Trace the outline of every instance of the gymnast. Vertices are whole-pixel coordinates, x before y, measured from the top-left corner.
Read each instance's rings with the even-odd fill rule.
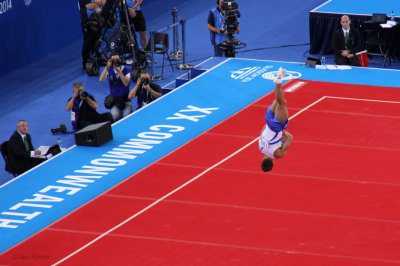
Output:
[[[261,165],[262,171],[267,172],[273,168],[273,160],[275,159],[282,158],[286,153],[293,140],[293,136],[288,132],[284,130],[288,127],[288,111],[286,101],[282,87],[282,80],[286,72],[285,69],[280,68],[277,76],[274,80],[275,86],[275,98],[273,102],[268,108],[265,116],[266,124],[263,128],[259,140],[259,149],[264,156]]]

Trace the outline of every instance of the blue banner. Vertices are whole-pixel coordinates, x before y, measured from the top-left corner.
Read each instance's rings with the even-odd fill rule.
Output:
[[[0,0],[0,76],[19,68],[43,57],[54,51],[64,47],[73,41],[82,37],[78,4],[76,0],[62,1],[64,0]]]

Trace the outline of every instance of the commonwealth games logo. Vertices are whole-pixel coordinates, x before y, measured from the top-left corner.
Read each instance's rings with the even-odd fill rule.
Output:
[[[293,71],[287,71],[284,77],[283,76],[283,80],[287,80],[300,78],[302,76],[301,73]],[[274,80],[277,76],[278,71],[270,71],[272,72],[268,72],[262,75],[263,78],[266,79],[270,80]]]
[[[249,82],[258,76],[262,75],[264,73],[268,70],[272,68],[272,66],[256,66],[252,67],[248,67],[240,69],[235,71],[231,71],[231,78],[234,79],[239,80],[242,82]]]
[[[31,4],[32,0],[24,0],[26,6],[29,6]]]

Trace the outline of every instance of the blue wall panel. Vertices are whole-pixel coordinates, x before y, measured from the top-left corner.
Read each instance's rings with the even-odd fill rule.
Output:
[[[82,36],[80,25],[80,20],[77,1],[49,0],[0,0],[0,76],[1,76],[15,69],[28,64],[47,55],[52,52],[64,47]]]

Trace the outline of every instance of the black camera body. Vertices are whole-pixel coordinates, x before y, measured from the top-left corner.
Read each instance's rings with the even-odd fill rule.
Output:
[[[225,25],[226,31],[228,35],[231,34],[235,34],[237,27],[238,29],[239,23],[237,19],[240,16],[236,16],[236,13],[233,13],[225,16]],[[232,12],[231,11],[227,11],[226,15],[228,12]],[[238,10],[237,12],[239,12]]]
[[[150,84],[150,82],[149,78],[145,77],[143,78],[141,78],[141,82],[144,86],[145,84],[145,86]]]
[[[121,61],[118,59],[114,58],[113,60],[112,58],[112,63],[113,67],[120,67],[121,65]]]
[[[63,134],[67,133],[67,129],[65,125],[66,124],[60,124],[60,127],[58,128],[51,128],[51,129],[52,134],[61,133],[65,133]]]
[[[238,4],[233,0],[225,0],[222,4],[221,9],[226,12],[225,13],[225,22],[224,26],[225,30],[230,37],[233,38],[233,36],[239,24],[238,19],[240,17],[240,13],[238,10]]]
[[[82,90],[79,91],[79,95],[82,99],[86,99],[88,97],[88,93],[86,91]]]
[[[100,31],[103,26],[104,26],[105,22],[104,18],[99,14],[99,13],[96,12],[92,13],[88,20],[87,25],[88,28],[93,31],[96,32]]]
[[[233,0],[225,0],[222,4],[221,9],[225,11],[237,10],[238,8],[238,4]]]

